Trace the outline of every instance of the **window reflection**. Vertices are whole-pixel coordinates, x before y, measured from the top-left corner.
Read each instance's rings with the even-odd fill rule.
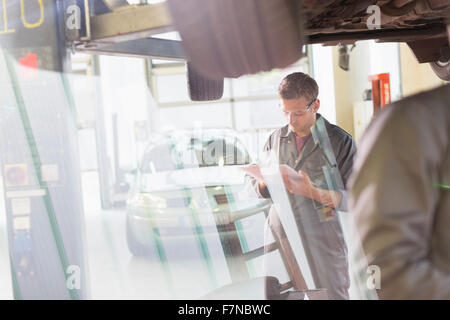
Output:
[[[305,71],[308,66],[305,60],[290,68],[226,81],[224,98],[220,102],[197,104],[187,101],[186,80],[179,62],[172,64],[153,63],[141,58],[77,55],[73,57],[73,73],[26,70],[11,57],[13,68],[19,76],[18,85],[5,72],[1,76],[2,165],[3,183],[2,200],[6,218],[0,221],[0,297],[16,297],[19,291],[22,298],[164,299],[229,298],[266,298],[266,275],[284,290],[292,289],[292,270],[280,250],[269,245],[277,240],[267,225],[267,216],[274,199],[260,199],[248,191],[242,167],[260,160],[262,146],[269,133],[283,121],[276,104],[276,88],[281,78],[295,67]],[[294,224],[292,218],[283,222],[293,251],[298,252],[302,243],[298,232],[294,237],[291,228]],[[79,271],[82,275],[81,289],[66,286],[67,277]],[[303,269],[311,268],[299,254],[289,257]],[[22,102],[32,129],[26,127],[18,105]],[[32,185],[40,191],[27,197],[13,192],[30,191]],[[44,261],[53,267],[45,271],[35,261]],[[273,188],[281,195],[286,192],[284,186],[275,184]],[[280,198],[282,208],[289,212],[286,198]],[[30,131],[36,136],[34,148],[30,143]],[[48,285],[41,289],[33,281],[43,281]],[[23,100],[17,99],[17,87],[23,91]],[[0,63],[6,71],[6,57],[2,55]],[[9,179],[28,182],[11,185]],[[20,174],[26,171],[27,180],[20,180]],[[34,255],[24,257],[29,248]],[[36,162],[36,149],[42,163]]]

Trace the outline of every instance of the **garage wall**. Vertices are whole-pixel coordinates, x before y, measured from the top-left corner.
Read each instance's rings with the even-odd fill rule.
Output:
[[[352,104],[353,98],[353,91],[351,87],[350,78],[350,73],[345,71],[340,68],[338,64],[339,58],[338,47],[333,47],[333,65],[335,86],[336,108],[336,121],[337,125],[344,129],[350,134],[354,137]]]
[[[350,53],[350,71],[344,71],[338,67],[339,58],[338,47],[333,47],[333,65],[335,85],[336,107],[336,114],[337,124],[354,136],[354,125],[353,104],[357,101],[361,101],[364,90],[371,88],[371,84],[368,80],[369,75],[388,72],[390,74],[392,102],[406,96],[442,85],[443,81],[436,77],[428,64],[418,64],[414,56],[409,48],[406,44],[390,43],[377,43],[373,41],[358,41],[356,46]]]
[[[335,124],[337,123],[336,110],[335,83],[333,80],[333,48],[331,47],[319,45],[311,45],[312,59],[312,63],[311,68],[313,77],[316,81],[319,87],[319,94],[320,106],[319,113],[325,117],[330,123]]]
[[[428,63],[424,64],[419,64],[411,50],[406,44],[402,43],[400,46],[401,68],[402,88],[403,96],[405,97],[416,93],[434,88],[442,85],[445,83],[435,75]]]
[[[387,47],[383,48],[386,53],[380,54],[381,48],[376,48],[381,44],[376,44],[372,41],[361,41],[356,43],[356,47],[350,52],[349,71],[345,71],[340,68],[338,64],[339,60],[339,51],[337,46],[333,47],[333,63],[335,86],[337,124],[353,136],[354,136],[353,107],[354,102],[358,101],[362,101],[364,91],[371,88],[371,84],[368,80],[368,76],[379,73],[388,72],[391,74],[392,96],[397,97],[399,89],[395,90],[394,88],[399,88],[399,85],[395,85],[396,76],[399,72],[398,63],[389,63],[383,64],[382,61],[387,59],[388,56],[392,57],[393,51],[395,55],[395,48]]]

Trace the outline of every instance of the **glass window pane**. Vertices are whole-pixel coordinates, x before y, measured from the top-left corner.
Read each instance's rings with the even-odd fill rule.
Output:
[[[286,123],[283,115],[280,111],[278,106],[279,100],[262,100],[261,101],[235,102],[236,125],[238,130],[254,128],[273,128],[282,126]]]
[[[190,101],[187,90],[187,79],[185,74],[177,74],[175,75],[163,75],[157,76],[157,95],[159,103],[171,102],[182,101]]]
[[[281,69],[277,69],[270,72],[266,72],[255,75],[243,76],[236,79],[232,79],[233,95],[237,97],[246,96],[274,95],[276,95],[278,86],[282,79],[287,75],[293,72],[299,72],[299,71],[307,73],[308,71],[306,63],[305,65],[300,65],[295,68]]]
[[[158,75],[156,79],[157,83],[157,94],[159,103],[178,102],[182,102],[191,101],[188,90],[187,77],[186,72],[181,74]],[[223,95],[222,98],[230,98],[230,87],[229,89],[230,82],[225,78],[224,83]]]
[[[230,103],[218,103],[216,104],[210,104],[194,105],[175,107],[164,107],[160,108],[160,123],[161,129],[184,129],[198,127],[213,127],[222,128],[226,127],[231,128],[232,126]]]

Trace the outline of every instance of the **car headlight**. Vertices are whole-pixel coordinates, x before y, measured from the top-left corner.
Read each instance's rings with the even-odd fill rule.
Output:
[[[137,193],[132,202],[132,204],[136,207],[144,207],[149,209],[152,208],[164,209],[168,207],[167,206],[166,199],[162,197],[152,194],[146,193]]]

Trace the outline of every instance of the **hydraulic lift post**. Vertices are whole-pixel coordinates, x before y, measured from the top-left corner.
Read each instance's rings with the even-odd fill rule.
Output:
[[[81,183],[76,121],[76,111],[67,73],[70,72],[70,60],[65,43],[65,9],[62,1],[48,0],[33,1],[3,1],[0,7],[0,15],[5,21],[0,30],[0,69],[5,71],[0,74],[0,84],[2,91],[0,98],[0,162],[4,187],[9,253],[14,299],[85,299],[89,297],[89,290]]]

